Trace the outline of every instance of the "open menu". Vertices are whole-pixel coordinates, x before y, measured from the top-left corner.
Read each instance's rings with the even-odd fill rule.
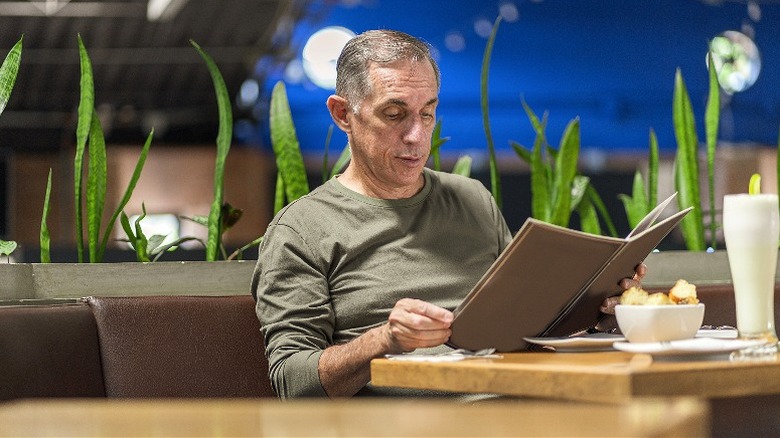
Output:
[[[594,327],[603,316],[599,308],[604,299],[623,293],[618,283],[624,278],[633,276],[636,266],[646,258],[693,207],[682,210],[662,220],[656,221],[677,194],[673,194],[658,205],[624,238],[595,235],[554,225],[531,218],[527,219],[514,238],[454,312],[455,318],[451,326],[452,334],[448,342],[453,347],[474,350],[493,348],[501,352],[521,351],[530,348],[523,337],[566,336]]]

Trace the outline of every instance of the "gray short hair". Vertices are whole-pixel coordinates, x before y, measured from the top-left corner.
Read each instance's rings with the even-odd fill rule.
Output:
[[[437,88],[440,87],[440,69],[432,57],[429,46],[419,39],[403,32],[392,30],[371,30],[358,35],[347,42],[337,61],[336,94],[346,99],[349,103],[353,112],[357,112],[359,105],[371,92],[368,77],[368,70],[371,63],[389,63],[401,60],[421,61],[426,60],[430,63],[434,70],[436,78]]]

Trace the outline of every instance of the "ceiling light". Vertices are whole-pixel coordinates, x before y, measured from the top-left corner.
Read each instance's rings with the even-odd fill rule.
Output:
[[[335,89],[336,77],[336,63],[339,55],[344,46],[355,34],[347,28],[333,26],[321,29],[313,34],[307,41],[303,49],[302,55],[303,61],[303,69],[306,75],[313,83],[322,88],[327,89]]]
[[[746,35],[736,31],[726,31],[712,39],[710,43],[710,50],[720,86],[729,94],[746,90],[756,82],[761,69],[761,62],[759,50],[751,39]]]
[[[147,19],[152,22],[157,21],[167,21],[173,18],[182,8],[186,4],[188,0],[149,0],[147,6]]]

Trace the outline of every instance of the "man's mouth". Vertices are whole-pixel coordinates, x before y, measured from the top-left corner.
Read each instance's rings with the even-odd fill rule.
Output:
[[[401,160],[404,164],[412,166],[418,165],[422,159],[422,156],[402,155],[397,157],[397,158]]]

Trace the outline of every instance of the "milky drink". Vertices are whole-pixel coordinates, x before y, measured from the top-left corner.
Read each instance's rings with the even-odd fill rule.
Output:
[[[723,215],[723,229],[735,295],[737,327],[741,338],[754,338],[777,339],[774,324],[774,294],[778,249],[778,240],[780,236],[780,221],[778,217],[778,197],[774,194],[738,194],[724,196]]]

